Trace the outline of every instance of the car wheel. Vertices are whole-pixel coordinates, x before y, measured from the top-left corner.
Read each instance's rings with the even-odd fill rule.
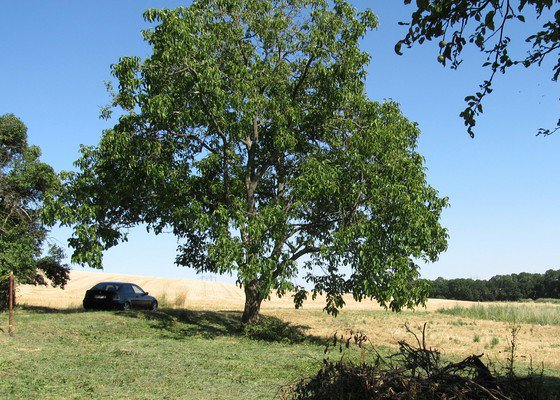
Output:
[[[131,309],[131,305],[128,301],[124,303],[122,307],[123,310],[126,311]]]
[[[152,311],[156,311],[158,309],[158,305],[157,301],[153,301],[151,304],[150,308]]]

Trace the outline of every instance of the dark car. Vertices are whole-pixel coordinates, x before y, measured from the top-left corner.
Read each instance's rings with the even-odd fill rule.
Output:
[[[85,310],[96,309],[116,309],[127,310],[133,308],[143,308],[153,310],[157,310],[158,306],[157,300],[135,284],[122,282],[102,282],[97,284],[89,290],[87,290],[83,302],[83,306]]]

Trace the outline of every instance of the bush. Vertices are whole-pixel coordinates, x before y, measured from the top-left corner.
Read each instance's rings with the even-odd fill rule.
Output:
[[[545,391],[542,374],[537,374],[531,369],[527,377],[520,379],[513,372],[513,355],[512,364],[506,374],[502,376],[492,372],[481,360],[482,355],[472,355],[459,362],[444,362],[441,358],[438,350],[426,347],[424,326],[421,338],[411,332],[416,340],[416,345],[411,345],[405,341],[399,341],[399,352],[382,358],[377,352],[377,358],[371,363],[364,362],[358,363],[341,359],[335,362],[325,359],[321,368],[315,376],[301,381],[282,390],[281,400],[341,400],[345,399],[362,400],[378,399],[397,400],[413,399],[417,400],[452,399],[460,400],[485,399],[534,400],[557,399],[560,391],[553,393]],[[342,351],[354,342],[363,349],[365,340],[363,335],[354,335],[347,338],[335,336],[333,345]]]
[[[300,343],[304,341],[307,337],[303,331],[299,328],[274,317],[261,316],[258,322],[251,324],[244,324],[242,329],[245,336],[252,339],[261,340],[271,342],[277,342]]]

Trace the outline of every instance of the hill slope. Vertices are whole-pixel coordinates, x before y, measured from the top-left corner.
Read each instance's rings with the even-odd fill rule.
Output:
[[[242,310],[244,303],[244,291],[234,284],[221,282],[176,278],[165,278],[150,276],[142,276],[73,270],[70,274],[70,280],[65,289],[40,286],[22,285],[18,286],[18,301],[24,304],[57,308],[73,308],[80,307],[85,292],[97,283],[105,281],[119,281],[135,283],[159,299],[163,299],[171,306],[187,307],[193,309],[226,310]],[[294,309],[292,297],[288,295],[282,298],[272,295],[270,300],[263,302],[263,310],[272,309]],[[353,300],[351,296],[345,296],[347,310],[377,310],[381,309],[376,302],[369,301],[357,302]],[[456,304],[472,304],[468,302],[438,300],[434,299],[428,302],[427,310],[435,310],[443,306],[452,306]],[[314,301],[310,300],[304,303],[304,310],[321,310],[325,304],[324,298],[320,296]]]

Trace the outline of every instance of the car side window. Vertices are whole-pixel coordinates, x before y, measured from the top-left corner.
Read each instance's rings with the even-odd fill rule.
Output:
[[[139,294],[143,294],[144,292],[141,288],[136,285],[131,285],[133,290],[134,290],[134,293]]]
[[[130,294],[134,293],[133,289],[132,289],[131,285],[123,285],[123,292],[126,294]]]

